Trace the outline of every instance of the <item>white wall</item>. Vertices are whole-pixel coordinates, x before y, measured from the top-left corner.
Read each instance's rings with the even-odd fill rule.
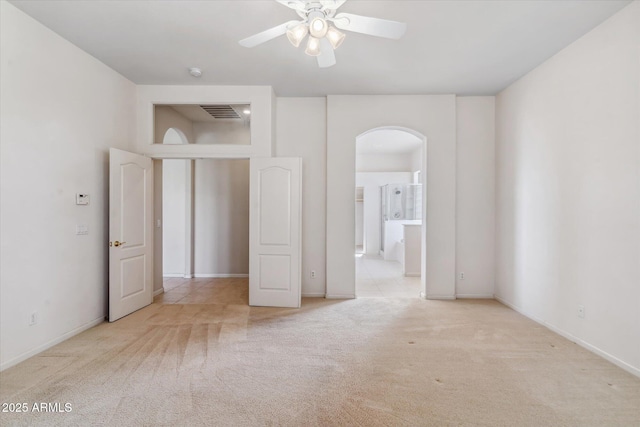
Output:
[[[374,255],[379,254],[381,243],[381,233],[380,228],[381,214],[380,210],[381,206],[380,191],[381,186],[391,183],[412,183],[412,176],[410,172],[361,172],[356,174],[355,185],[364,188],[364,232],[366,241],[366,245],[365,249],[367,254]]]
[[[456,221],[456,297],[493,298],[495,281],[495,258],[494,254],[495,236],[495,97],[456,97],[457,142]],[[464,273],[464,279],[460,279],[460,273]]]
[[[211,277],[244,276],[248,275],[249,241],[249,161],[245,159],[201,159],[193,161],[194,167],[189,167],[193,160],[179,159],[163,159],[163,166],[163,276],[168,277]],[[193,188],[193,232],[187,214],[188,193]],[[193,249],[187,239],[188,235],[193,235]],[[187,254],[193,251],[193,268]],[[194,186],[187,185],[191,180]]]
[[[154,142],[157,144],[164,144],[164,137],[168,129],[172,128],[179,129],[183,133],[187,140],[187,143],[194,143],[195,139],[193,128],[193,122],[183,115],[169,106],[155,106],[154,111],[153,131],[154,135]]]
[[[130,149],[135,135],[135,85],[3,0],[0,4],[1,81],[0,186],[0,368],[6,368],[86,328],[103,321],[107,307],[108,251],[108,147]],[[75,206],[75,196],[77,192],[88,193],[91,197],[89,206]],[[75,236],[76,223],[87,225],[90,234]],[[32,312],[38,312],[38,324],[29,327],[29,319]]]
[[[455,191],[456,169],[456,104],[454,95],[360,96],[329,95],[327,100],[327,293],[329,297],[349,298],[355,296],[354,227],[354,216],[353,189],[355,185],[355,138],[368,130],[385,126],[396,126],[415,130],[427,138],[426,171],[423,175],[423,186],[426,181],[426,207],[427,227],[423,227],[426,233],[427,249],[425,256],[426,268],[426,291],[428,298],[455,298]]]
[[[386,172],[411,171],[412,165],[412,154],[356,154],[356,172]]]
[[[303,162],[302,231],[302,296],[324,296],[326,279],[325,272],[325,247],[326,236],[325,231],[326,209],[326,98],[277,98],[277,120],[275,154],[280,157],[301,157]],[[350,185],[350,204],[354,207],[354,185]],[[311,271],[316,271],[316,278],[311,279]],[[354,246],[350,247],[352,258]],[[352,235],[355,239],[355,230]],[[354,214],[352,209],[352,220]]]
[[[194,176],[194,273],[196,277],[212,277],[234,275],[248,275],[249,271],[249,159],[200,159],[195,161]]]
[[[640,376],[640,3],[636,1],[525,76],[498,95],[496,104],[497,132],[497,296],[511,306]],[[578,317],[578,305],[585,306],[585,318]]]
[[[250,124],[237,120],[235,121],[203,122],[193,122],[193,130],[196,144],[219,144],[246,145],[251,143]]]
[[[187,167],[190,160],[180,159],[163,159],[162,164],[162,184],[163,188],[162,197],[163,236],[162,245],[163,250],[162,263],[163,267],[162,272],[165,277],[183,277],[186,270],[186,248],[187,226],[186,217],[187,211],[186,207],[187,197],[187,174],[191,169]]]
[[[355,238],[355,242],[357,246],[364,246],[364,235],[365,237],[364,228],[364,203],[361,199],[360,201],[356,201],[355,210],[355,219],[356,223],[355,230],[356,233]]]
[[[415,150],[410,154],[410,168],[411,172],[417,172],[422,170],[423,166],[422,161],[423,157],[422,148],[419,148]]]

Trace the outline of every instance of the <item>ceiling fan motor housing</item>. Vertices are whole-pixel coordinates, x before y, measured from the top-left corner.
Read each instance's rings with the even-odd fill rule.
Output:
[[[331,18],[335,15],[336,11],[335,9],[329,9],[325,7],[319,2],[308,2],[304,10],[296,10],[296,11],[300,17],[305,19],[310,22],[314,17],[318,16],[324,19]]]

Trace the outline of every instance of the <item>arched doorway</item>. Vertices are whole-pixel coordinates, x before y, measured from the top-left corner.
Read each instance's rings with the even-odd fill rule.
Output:
[[[367,130],[356,137],[355,150],[355,231],[355,247],[356,297],[418,297],[424,294],[426,283],[426,261],[426,137],[413,129],[396,126],[385,126]]]

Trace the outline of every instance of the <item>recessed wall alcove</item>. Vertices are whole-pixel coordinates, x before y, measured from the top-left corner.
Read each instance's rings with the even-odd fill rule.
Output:
[[[231,158],[270,157],[273,153],[273,137],[275,130],[275,96],[270,86],[163,86],[150,85],[137,87],[137,124],[136,151],[154,158]],[[193,127],[185,120],[184,126],[155,125],[156,106],[163,107],[163,114],[173,109],[187,109],[194,106],[228,106],[232,108],[241,106],[240,115],[245,108],[250,108],[250,126],[246,126],[246,135],[241,138],[224,138],[217,142],[214,138],[208,138],[208,142],[197,143],[196,132],[192,132]],[[182,130],[188,142],[187,144],[162,144],[161,137],[168,127],[177,127]],[[219,133],[229,134],[229,128],[240,125],[226,123],[228,129],[222,129]],[[243,135],[235,127],[232,135]],[[188,117],[189,113],[183,113],[183,117]],[[249,120],[245,117],[244,123],[248,124]]]

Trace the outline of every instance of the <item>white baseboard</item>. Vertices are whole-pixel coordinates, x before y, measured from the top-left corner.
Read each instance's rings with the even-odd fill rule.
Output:
[[[50,348],[82,332],[106,321],[102,315],[101,317],[72,330],[44,344],[39,346],[1,364],[0,367],[0,371],[2,371],[13,366]]]
[[[194,278],[248,278],[250,274],[202,274],[200,273],[191,275],[179,273],[180,274],[176,274],[170,273],[172,274],[163,274],[163,278],[183,278],[187,279]]]
[[[456,294],[456,298],[459,299],[494,299],[494,295],[492,294]]]
[[[325,293],[321,293],[315,292],[317,293],[302,293],[301,296],[304,297],[316,297],[323,298],[325,297]]]
[[[355,299],[357,295],[353,294],[325,294],[325,298],[328,299]]]
[[[202,274],[198,273],[193,275],[196,278],[248,278],[250,274]]]
[[[546,327],[561,336],[575,343],[597,355],[612,363],[637,377],[640,377],[640,369],[633,366],[602,350],[588,343],[566,331],[551,324],[529,313],[500,297],[495,296],[495,299],[508,307],[530,319]]]
[[[434,300],[455,300],[457,296],[453,295],[443,295],[431,294],[427,294],[425,299]],[[421,295],[422,297],[422,292]]]
[[[159,295],[163,293],[164,293],[164,288],[160,288],[160,289],[154,291],[153,295],[154,297]]]

